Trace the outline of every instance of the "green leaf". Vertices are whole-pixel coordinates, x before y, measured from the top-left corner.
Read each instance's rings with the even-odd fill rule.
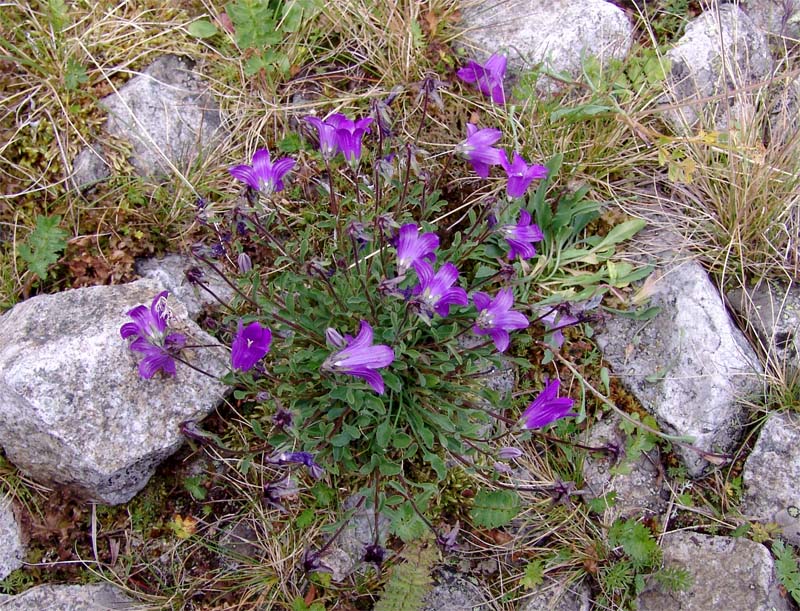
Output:
[[[88,77],[86,69],[83,65],[71,58],[69,58],[64,76],[65,87],[71,91],[77,90],[80,85],[88,82]]]
[[[795,601],[796,603],[800,604],[800,570],[796,559],[790,548],[787,548],[782,541],[778,540],[772,544],[772,551],[776,558],[775,563],[776,570],[779,580]]]
[[[570,123],[581,121],[600,115],[613,114],[617,112],[616,108],[611,106],[592,104],[586,104],[573,107],[564,107],[550,113],[550,122],[553,123],[563,119]]]
[[[488,491],[482,488],[476,496],[470,514],[470,518],[475,526],[486,528],[494,528],[505,525],[519,514],[521,502],[519,495],[514,490],[502,490]]]
[[[188,31],[191,35],[201,39],[209,38],[212,37],[218,33],[218,28],[208,20],[202,19],[192,22],[188,27]]]
[[[203,479],[202,476],[188,476],[184,478],[184,487],[191,495],[195,500],[202,501],[206,499],[207,495],[207,490],[202,484]]]
[[[531,590],[535,589],[544,582],[544,571],[545,569],[544,562],[540,560],[535,560],[528,563],[523,576],[520,581],[520,585]]]
[[[640,523],[630,519],[622,521],[618,520],[614,523],[609,531],[609,539],[614,546],[621,545],[623,550],[631,559],[637,570],[654,566],[660,562],[660,549],[650,530]]]
[[[391,512],[393,514],[390,527],[391,532],[403,541],[407,543],[421,537],[427,530],[427,526],[413,508],[409,501],[405,501],[398,509]]]
[[[60,253],[65,249],[67,244],[66,240],[68,233],[58,227],[62,217],[58,215],[47,217],[38,215],[36,219],[36,227],[29,235],[25,243],[19,246],[19,254],[28,265],[29,269],[41,279],[45,279],[47,275],[47,268],[58,261]]]
[[[437,475],[438,480],[442,481],[446,478],[447,474],[447,469],[444,461],[438,455],[430,453],[424,454],[424,458],[429,465],[433,468]]]

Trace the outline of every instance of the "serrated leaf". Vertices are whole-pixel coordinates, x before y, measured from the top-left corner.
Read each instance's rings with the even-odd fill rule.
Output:
[[[191,35],[201,39],[210,38],[218,33],[218,28],[208,20],[202,19],[192,22],[188,27],[188,31]]]
[[[529,589],[535,589],[544,582],[544,563],[540,560],[535,560],[528,563],[523,576],[520,581],[520,585]]]
[[[60,253],[66,248],[68,233],[58,227],[62,216],[47,217],[39,215],[36,219],[36,227],[29,235],[25,243],[19,246],[19,253],[23,260],[28,264],[28,268],[40,278],[45,279],[47,275],[47,268],[58,261]]]
[[[495,528],[509,523],[519,513],[521,502],[519,495],[514,490],[502,490],[488,491],[482,488],[476,496],[470,514],[470,518],[475,526],[485,528]]]

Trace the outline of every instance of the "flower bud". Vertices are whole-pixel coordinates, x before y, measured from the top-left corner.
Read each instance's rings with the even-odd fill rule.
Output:
[[[246,274],[252,270],[252,263],[251,259],[247,253],[242,252],[238,256],[237,261],[238,269],[241,274]]]

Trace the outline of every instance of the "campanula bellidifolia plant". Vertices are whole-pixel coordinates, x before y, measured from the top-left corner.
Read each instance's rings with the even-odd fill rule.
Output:
[[[494,184],[497,196],[456,222],[453,207],[435,187],[447,181],[419,168],[417,141],[401,141],[392,127],[389,100],[372,104],[373,117],[342,113],[304,117],[299,126],[308,148],[306,175],[314,176],[317,201],[297,201],[302,196],[291,188],[300,158],[280,157],[265,147],[255,150],[251,162],[230,166],[231,180],[243,190],[232,212],[215,216],[207,202],[201,202],[199,221],[213,232],[213,242],[195,247],[194,254],[227,280],[237,293],[233,303],[225,303],[231,370],[223,380],[235,387],[234,399],[258,406],[263,417],[253,424],[266,465],[275,470],[264,488],[264,504],[282,509],[303,481],[357,474],[370,484],[370,503],[385,512],[413,512],[422,520],[433,492],[429,483],[409,481],[410,464],[423,468],[439,483],[447,477],[446,457],[495,477],[503,477],[503,461],[518,459],[522,451],[502,441],[510,430],[523,437],[572,415],[573,402],[555,377],[527,407],[488,388],[484,375],[507,359],[524,368],[538,365],[508,354],[515,337],[546,333],[563,343],[563,329],[586,322],[588,315],[532,301],[530,269],[547,245],[530,196],[534,189],[541,200],[552,178],[545,166],[528,163],[519,151],[504,148],[508,142],[499,126],[465,125],[465,131],[451,143],[447,165]],[[163,293],[150,306],[131,309],[132,322],[122,328],[123,337],[136,337],[130,348],[145,355],[139,373],[150,379],[158,370],[180,377],[179,354],[185,339],[169,331],[162,307]],[[472,61],[457,74],[500,105],[506,101],[503,85],[505,58],[494,55],[484,67]],[[429,104],[441,82],[433,78],[419,86],[421,115],[417,138],[424,127]],[[215,442],[192,422],[183,431],[199,443]],[[378,565],[384,556],[376,539],[365,554]],[[318,560],[325,546],[307,555]],[[312,214],[289,214],[310,207]]]

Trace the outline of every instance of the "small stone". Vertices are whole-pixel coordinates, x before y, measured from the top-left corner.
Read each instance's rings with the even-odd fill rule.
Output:
[[[693,261],[665,269],[653,290],[652,305],[660,307],[660,312],[648,322],[613,316],[597,334],[598,345],[613,369],[646,410],[655,415],[662,429],[671,434],[694,438],[693,446],[706,453],[724,453],[732,449],[741,435],[745,414],[741,399],[760,393],[763,370],[754,352],[731,319],[717,291],[700,265]],[[675,445],[692,477],[701,475],[708,463],[704,455],[688,447]]]
[[[11,500],[7,497],[0,500],[0,579],[4,579],[13,571],[21,567],[25,556],[25,550],[22,540],[21,530],[13,511]]]
[[[159,373],[149,381],[138,376],[138,358],[120,336],[120,326],[131,321],[126,312],[140,304],[149,305],[164,286],[147,278],[127,285],[90,287],[30,298],[0,317],[0,441],[10,461],[38,482],[63,484],[77,494],[111,505],[126,502],[144,487],[160,462],[175,452],[184,441],[179,428],[181,421],[203,419],[221,400],[228,388],[216,379],[228,370],[228,356],[225,349],[192,322],[181,304],[170,297],[169,306],[174,317],[172,326],[187,336],[188,344],[208,347],[184,350],[185,359],[210,376],[179,362],[174,378]]]
[[[363,504],[350,517],[347,525],[324,555],[322,559],[324,565],[331,569],[333,581],[341,582],[351,574],[362,564],[367,546],[374,544],[376,540],[375,533],[376,522],[374,509]],[[385,544],[389,533],[389,519],[384,515],[378,515],[378,533],[377,542],[380,546]],[[357,496],[351,496],[345,501],[344,506],[347,511],[356,506],[361,497]]]
[[[631,22],[621,9],[603,0],[583,0],[579,3],[572,0],[522,0],[511,2],[504,0],[490,0],[465,7],[463,11],[464,42],[468,55],[484,62],[492,52],[508,52],[510,71],[534,70],[540,62],[555,73],[565,73],[571,78],[579,78],[582,72],[583,63],[588,56],[596,56],[603,64],[612,59],[623,59],[628,53],[632,40],[633,28]],[[539,93],[553,93],[563,87],[563,83],[544,76],[536,83]]]
[[[664,111],[663,116],[678,133],[689,133],[705,116],[706,120],[702,125],[722,129],[728,126],[721,123],[731,112],[731,107],[736,101],[742,102],[741,96],[732,96],[721,101],[706,101],[707,98],[736,91],[749,84],[769,77],[772,69],[772,61],[764,34],[740,8],[733,4],[725,4],[705,12],[687,24],[685,33],[667,55],[671,63],[671,70],[666,85],[668,93],[664,101],[677,107]]]
[[[82,149],[73,162],[73,170],[70,178],[74,188],[81,190],[86,190],[110,176],[110,167],[102,152],[98,146],[91,146]]]
[[[766,547],[747,539],[711,536],[685,531],[665,534],[661,542],[665,567],[684,569],[692,576],[693,584],[688,590],[673,592],[664,591],[653,579],[638,599],[637,611],[709,611],[714,610],[789,611],[792,607],[781,595],[772,557]]]
[[[540,587],[529,597],[524,600],[519,611],[591,611],[591,593],[589,587],[584,583],[576,584],[572,583],[568,584],[554,580],[548,580],[548,582]]]
[[[728,299],[735,311],[744,318],[748,326],[752,328],[760,339],[768,360],[776,371],[781,371],[789,378],[800,369],[800,290],[795,286],[788,287],[775,283],[763,283],[752,289],[731,291],[728,295]]]
[[[604,523],[609,525],[619,518],[633,518],[648,517],[661,514],[666,510],[668,503],[664,497],[668,495],[665,484],[659,451],[657,447],[629,459],[623,455],[616,464],[611,456],[591,452],[584,462],[583,475],[585,482],[596,498],[615,492],[615,502],[606,509],[604,516]],[[620,429],[620,417],[612,416],[607,419],[593,424],[586,445],[600,447],[610,444],[624,450],[629,436]]]
[[[0,608],[6,611],[131,611],[151,609],[151,606],[137,603],[117,588],[108,584],[90,584],[88,585],[40,585],[15,596],[5,595],[0,595]]]
[[[208,90],[208,86],[194,70],[195,63],[191,59],[174,55],[166,55],[157,59],[143,70],[142,74],[131,79],[116,92],[102,99],[101,104],[109,111],[104,130],[110,135],[129,141],[133,146],[133,154],[130,161],[139,175],[148,176],[185,172],[214,144],[221,121],[218,105]]]
[[[424,600],[425,605],[422,611],[487,611],[491,608],[485,594],[481,588],[467,580],[464,576],[442,569],[437,576],[437,582],[433,589],[427,594]]]
[[[761,430],[758,440],[746,462],[743,474],[744,496],[742,504],[742,513],[750,519],[767,522],[776,522],[782,529],[783,536],[793,545],[800,545],[800,492],[797,487],[797,483],[800,479],[800,416],[786,413],[773,413],[768,418]]]

